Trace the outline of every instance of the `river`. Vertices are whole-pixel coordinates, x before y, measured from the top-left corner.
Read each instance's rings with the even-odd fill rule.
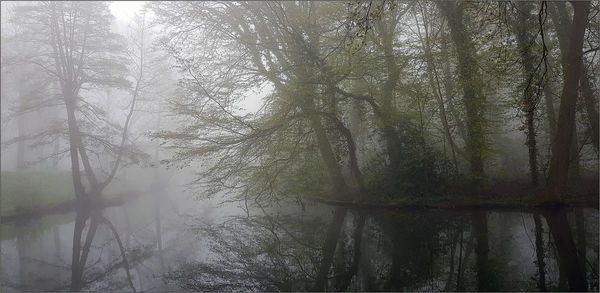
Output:
[[[559,265],[560,249],[546,221],[547,211],[491,210],[461,211],[425,210],[357,210],[298,200],[284,200],[261,206],[244,202],[219,203],[215,200],[193,198],[183,192],[161,192],[156,196],[142,196],[121,206],[103,209],[102,215],[112,223],[126,252],[126,266],[114,233],[108,225],[100,225],[93,238],[83,275],[83,291],[221,291],[242,290],[279,291],[478,291],[515,291],[564,290],[568,288],[567,264]],[[2,292],[27,291],[69,291],[72,276],[71,265],[75,212],[15,223],[3,223],[0,228],[1,242],[0,282]],[[590,290],[598,291],[598,210],[578,208],[564,210],[579,257],[585,257],[585,286]]]

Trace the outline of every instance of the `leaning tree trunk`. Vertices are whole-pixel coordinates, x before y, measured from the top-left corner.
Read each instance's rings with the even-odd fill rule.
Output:
[[[583,63],[583,58],[579,58],[578,61],[582,71],[581,73],[580,80],[581,92],[584,104],[584,108],[588,119],[588,126],[590,130],[595,151],[598,152],[599,134],[599,115],[597,107],[597,97],[592,88],[589,75]],[[568,29],[572,23],[570,19],[564,2],[556,1],[549,6],[551,19],[555,25],[561,51],[561,59],[563,63],[568,62],[566,54],[569,40],[568,37]]]
[[[546,186],[548,200],[553,201],[559,201],[563,199],[566,192],[572,140],[575,121],[575,110],[579,80],[581,73],[581,56],[585,29],[588,22],[589,2],[582,2],[574,1],[572,4],[574,8],[574,20],[569,33],[569,46],[564,59],[563,68],[564,83],[559,110],[559,116],[556,135],[553,144],[548,180]]]

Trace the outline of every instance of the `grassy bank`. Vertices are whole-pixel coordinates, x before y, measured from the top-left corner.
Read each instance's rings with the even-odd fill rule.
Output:
[[[75,199],[71,173],[62,171],[50,172],[34,171],[36,172],[0,172],[0,215],[4,217],[16,215],[42,209],[52,208],[71,201]],[[127,193],[133,192],[133,190],[121,184],[110,184],[101,197],[107,199],[114,198]]]

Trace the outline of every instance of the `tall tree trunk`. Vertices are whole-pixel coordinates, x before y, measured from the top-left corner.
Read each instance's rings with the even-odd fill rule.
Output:
[[[383,52],[383,58],[385,62],[385,67],[387,78],[380,84],[381,98],[381,106],[378,115],[383,125],[382,130],[392,169],[399,167],[401,163],[401,159],[399,149],[401,144],[395,126],[394,116],[395,108],[393,104],[394,96],[394,91],[398,83],[400,75],[400,70],[394,53],[393,46],[398,18],[393,16],[393,19],[382,19],[377,22],[378,34],[380,45]]]
[[[337,196],[343,196],[343,193],[347,192],[348,190],[346,183],[342,174],[341,169],[337,161],[329,140],[323,127],[320,116],[316,112],[313,97],[306,97],[302,104],[302,108],[309,118],[310,125],[315,132],[321,156],[326,165],[329,174],[332,180],[334,187],[334,191]]]
[[[588,21],[589,2],[583,2],[573,1],[572,4],[574,8],[574,21],[571,27],[569,47],[565,57],[566,61],[563,65],[563,70],[564,82],[559,111],[559,116],[556,136],[552,148],[552,155],[550,165],[548,180],[546,186],[548,200],[553,201],[561,201],[564,197],[566,192],[568,172],[570,161],[570,152],[573,136],[573,132],[575,121],[575,108],[577,97],[578,82],[581,74],[580,62],[585,28],[586,28]]]
[[[597,97],[593,91],[588,72],[583,62],[583,58],[578,58],[578,65],[581,69],[580,81],[582,97],[584,102],[586,114],[589,124],[588,126],[590,130],[595,151],[598,152],[599,136],[599,115],[597,105]],[[565,3],[560,1],[555,1],[549,6],[551,19],[555,26],[561,51],[561,59],[564,64],[570,62],[567,59],[566,52],[568,51],[569,41],[569,29],[572,24],[572,21],[568,14]]]
[[[463,8],[461,3],[447,2],[436,2],[446,19],[450,29],[450,34],[456,48],[458,57],[458,72],[463,93],[463,101],[466,111],[467,129],[468,135],[466,143],[466,147],[471,167],[471,171],[474,181],[476,190],[480,187],[484,176],[483,155],[486,147],[485,142],[485,99],[482,88],[482,82],[479,73],[474,45],[470,35],[468,33],[463,17]]]
[[[433,89],[433,93],[438,104],[440,119],[442,123],[444,135],[448,141],[450,147],[452,159],[455,169],[458,170],[458,166],[456,152],[456,146],[453,139],[447,117],[439,78],[435,62],[433,58],[429,33],[430,22],[428,18],[429,12],[424,9],[421,3],[421,12],[425,34],[424,38],[421,38],[421,42],[424,49],[425,59],[427,66],[427,73],[430,85]],[[420,28],[417,26],[419,34],[420,36]]]
[[[74,188],[76,198],[83,200],[86,196],[82,181],[80,169],[78,148],[77,140],[74,134],[77,128],[76,124],[76,120],[73,107],[75,107],[71,105],[67,105],[67,118],[69,134],[69,145],[71,164],[71,169]],[[65,97],[67,104],[71,103],[75,104],[72,97]]]
[[[525,88],[523,95],[523,108],[526,115],[526,133],[527,139],[526,144],[528,148],[529,163],[531,180],[533,187],[538,185],[537,157],[535,119],[535,114],[537,103],[534,94],[534,75],[536,74],[533,62],[535,58],[531,51],[531,47],[533,36],[528,32],[532,25],[530,12],[531,10],[531,4],[523,1],[517,3],[518,12],[517,21],[513,27],[516,34],[517,43],[521,56],[521,63],[523,67],[523,84]]]

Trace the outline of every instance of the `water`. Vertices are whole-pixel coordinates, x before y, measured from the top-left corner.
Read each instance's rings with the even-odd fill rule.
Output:
[[[105,209],[102,213],[114,226],[126,251],[131,281],[127,276],[120,250],[114,234],[107,225],[100,225],[95,233],[83,275],[83,290],[102,291],[132,291],[132,285],[137,291],[200,290],[322,291],[448,291],[467,290],[538,291],[541,285],[548,290],[565,290],[568,277],[561,273],[557,259],[561,254],[550,230],[543,211],[443,211],[425,210],[403,211],[379,210],[355,210],[308,202],[284,201],[268,206],[251,206],[248,211],[244,202],[219,205],[216,201],[188,199],[184,196],[164,193],[159,198],[160,211],[156,216],[153,196],[143,196],[122,206]],[[26,223],[4,223],[1,227],[1,254],[0,271],[1,291],[69,291],[72,275],[71,266],[75,213],[34,219]],[[587,284],[589,290],[598,290],[598,209],[569,209],[566,213],[574,243],[579,251],[585,251]]]

